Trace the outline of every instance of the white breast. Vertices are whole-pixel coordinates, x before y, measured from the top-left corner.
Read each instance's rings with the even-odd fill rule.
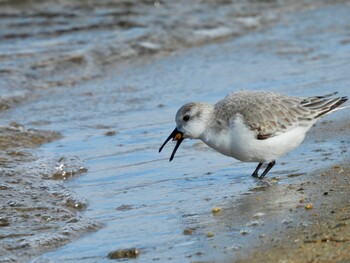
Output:
[[[301,144],[305,137],[306,132],[311,128],[314,122],[312,122],[306,126],[299,126],[285,133],[263,140],[256,139],[256,134],[246,126],[241,117],[237,117],[231,122],[229,127],[218,132],[214,130],[207,130],[200,139],[201,139],[209,146],[221,153],[244,162],[270,162],[279,158],[292,150]]]

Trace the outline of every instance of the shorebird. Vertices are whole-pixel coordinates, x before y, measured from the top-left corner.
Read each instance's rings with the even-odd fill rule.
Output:
[[[177,142],[169,160],[172,161],[178,148],[184,139],[199,139],[212,148],[222,154],[239,160],[243,162],[257,162],[258,164],[252,175],[260,179],[264,178],[274,165],[277,159],[299,146],[304,139],[307,132],[316,122],[319,118],[348,106],[340,106],[349,99],[345,96],[341,97],[335,97],[336,93],[320,96],[302,98],[270,92],[241,91],[236,93],[232,93],[213,105],[201,102],[191,102],[184,105],[178,110],[175,118],[176,127],[160,148],[159,153],[171,138]],[[269,163],[262,174],[258,177],[258,172],[264,163]]]

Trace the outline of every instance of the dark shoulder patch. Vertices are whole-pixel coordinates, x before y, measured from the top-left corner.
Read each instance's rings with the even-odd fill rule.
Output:
[[[265,140],[272,137],[272,135],[270,134],[258,134],[257,137],[258,140]]]

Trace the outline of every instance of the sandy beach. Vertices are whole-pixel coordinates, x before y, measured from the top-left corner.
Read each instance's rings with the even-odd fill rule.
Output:
[[[349,179],[349,161],[344,163],[334,166],[329,169],[315,172],[311,179],[302,183],[284,187],[280,187],[275,193],[275,195],[283,195],[292,191],[296,192],[295,196],[301,197],[295,203],[295,207],[289,208],[294,218],[284,221],[285,226],[280,229],[274,229],[268,234],[262,238],[262,244],[249,253],[247,257],[235,262],[346,262],[350,260],[349,245],[350,238],[349,215],[349,209],[350,205],[348,196],[350,184]],[[264,202],[264,196],[259,194],[260,202]]]

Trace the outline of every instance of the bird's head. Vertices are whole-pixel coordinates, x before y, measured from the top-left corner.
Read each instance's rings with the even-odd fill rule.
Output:
[[[176,115],[175,119],[176,123],[176,127],[163,144],[158,151],[160,152],[169,140],[177,141],[177,143],[170,158],[170,162],[173,159],[178,148],[184,139],[188,138],[191,139],[198,139],[202,135],[206,128],[208,122],[211,115],[212,110],[212,106],[204,103],[195,102],[191,102],[184,105],[179,109]]]

